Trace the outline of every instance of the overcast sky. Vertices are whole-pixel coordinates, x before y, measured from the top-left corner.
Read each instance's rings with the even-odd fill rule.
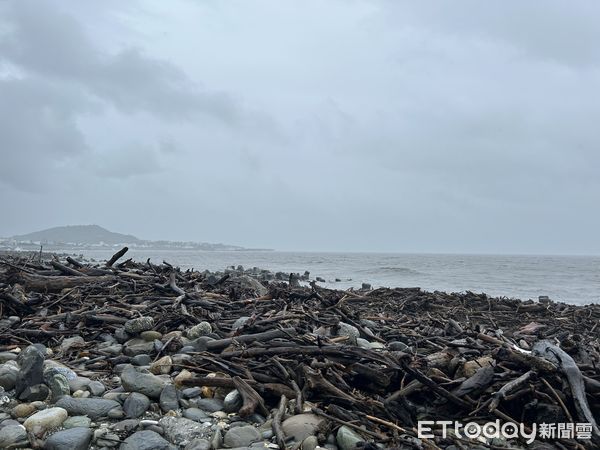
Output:
[[[600,2],[445,1],[295,0],[45,1],[11,0],[0,2],[0,237],[66,224],[96,224],[141,238],[206,241],[286,250],[600,254]]]

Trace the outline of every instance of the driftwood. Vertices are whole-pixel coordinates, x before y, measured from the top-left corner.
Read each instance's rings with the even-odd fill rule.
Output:
[[[287,399],[285,396],[281,396],[279,405],[274,415],[272,425],[273,432],[276,438],[278,445],[280,449],[286,449],[286,438],[281,426],[282,419],[284,415],[287,404]]]
[[[600,444],[600,430],[591,411],[587,400],[584,381],[580,370],[574,360],[563,350],[547,340],[543,340],[535,344],[533,351],[545,358],[554,362],[565,375],[569,384],[576,412],[580,420],[591,424],[593,432]]]
[[[472,293],[450,294],[410,288],[339,291],[300,283],[297,276],[261,282],[268,292],[259,292],[239,281],[240,271],[209,273],[181,270],[169,263],[118,261],[127,252],[124,248],[105,264],[95,266],[75,259],[5,257],[0,260],[0,350],[13,351],[37,341],[53,348],[59,362],[112,384],[114,367],[132,361],[129,353],[110,354],[99,344],[106,335],[122,336],[128,321],[149,315],[153,330],[159,333],[149,353],[153,359],[171,356],[170,375],[175,378],[186,369],[193,375],[179,378],[177,386],[200,386],[219,397],[236,388],[244,401],[237,415],[249,418],[255,413],[272,418],[273,440],[281,449],[301,446],[284,435],[281,424],[288,416],[310,411],[326,419],[325,429],[334,433],[341,424],[349,427],[366,441],[362,448],[371,449],[376,442],[388,448],[469,448],[479,445],[495,448],[491,442],[481,443],[454,436],[417,439],[416,427],[419,420],[523,422],[526,426],[560,418],[592,423],[594,439],[598,438],[597,420],[600,409],[600,305],[575,306],[552,302],[541,304]],[[558,448],[596,448],[597,442],[556,437],[542,443]],[[59,348],[66,338],[80,335],[84,346]],[[201,338],[190,330],[202,321],[210,324]],[[126,348],[140,337],[125,335],[120,343]],[[509,447],[525,446],[517,439],[505,444]],[[326,436],[317,435],[322,446]]]
[[[269,413],[262,398],[259,393],[255,390],[246,382],[239,377],[235,376],[233,379],[234,385],[243,398],[243,404],[239,411],[240,417],[244,418],[253,414],[258,407],[260,413],[264,414],[266,417]]]
[[[46,292],[55,292],[80,286],[105,283],[118,280],[116,277],[107,275],[95,277],[69,276],[48,276],[24,273],[21,273],[15,281],[16,281],[23,285],[27,289],[31,291]]]
[[[106,267],[112,267],[115,262],[119,259],[128,251],[128,247],[124,247],[112,256],[106,263]]]

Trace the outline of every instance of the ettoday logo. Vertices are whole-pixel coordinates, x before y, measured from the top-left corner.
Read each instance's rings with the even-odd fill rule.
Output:
[[[434,429],[441,429],[441,438],[445,438],[452,432],[456,437],[483,441],[494,438],[519,439],[530,445],[536,438],[545,439],[570,439],[574,438],[581,439],[591,439],[592,427],[591,423],[545,423],[528,425],[509,422],[501,424],[500,420],[482,424],[471,422],[465,424],[453,421],[418,421],[417,437],[435,439]]]

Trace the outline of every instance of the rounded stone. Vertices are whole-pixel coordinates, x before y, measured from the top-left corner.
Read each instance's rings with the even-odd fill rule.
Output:
[[[136,392],[132,392],[125,401],[123,405],[123,409],[127,418],[138,418],[142,416],[148,409],[150,405],[150,400],[146,395]]]
[[[13,361],[17,359],[18,355],[12,352],[0,352],[0,363],[2,363],[2,364],[8,361]]]
[[[76,378],[69,380],[69,385],[71,392],[73,392],[86,389],[87,387],[91,382],[90,378],[77,376]]]
[[[159,403],[160,407],[163,412],[175,411],[179,409],[179,398],[177,388],[173,385],[169,384],[164,387],[160,395]]]
[[[233,413],[239,411],[243,404],[243,400],[241,395],[237,389],[235,389],[226,395],[224,399],[224,403],[223,410],[228,413]]]
[[[19,373],[19,369],[11,364],[3,364],[0,368],[0,387],[4,388],[7,391],[11,390],[15,387],[18,374]]]
[[[45,346],[34,344],[25,348],[18,356],[17,361],[20,367],[20,370],[17,376],[15,387],[17,396],[21,399],[29,399],[30,391],[22,397],[22,393],[28,388],[35,386],[39,386],[43,379],[43,366],[46,352],[45,351]]]
[[[151,353],[154,349],[154,343],[146,341],[140,338],[133,338],[128,341],[124,344],[123,353],[127,356],[133,357],[137,355]]]
[[[232,428],[225,433],[224,442],[225,446],[230,447],[246,447],[250,445],[263,439],[259,431],[252,426],[248,425],[247,426],[243,426]]]
[[[308,437],[304,439],[301,446],[302,450],[315,450],[318,446],[319,445],[318,440],[316,436],[308,436]]]
[[[103,383],[99,381],[91,381],[87,387],[87,388],[90,393],[95,396],[100,396],[104,393],[106,389]]]
[[[124,330],[129,334],[135,335],[140,333],[144,331],[151,330],[154,326],[154,319],[149,316],[145,316],[137,318],[128,320],[124,325]]]
[[[69,417],[63,422],[62,426],[66,429],[78,427],[90,427],[92,422],[90,418],[86,416],[81,415],[79,416],[75,416]]]
[[[47,399],[50,393],[50,390],[47,385],[40,383],[32,386],[28,386],[22,391],[18,397],[20,400],[29,401],[43,401]]]
[[[53,407],[37,412],[24,421],[24,425],[27,431],[31,432],[40,438],[47,431],[58,427],[67,419],[68,415],[67,410],[60,407]]]
[[[185,369],[183,369],[174,379],[174,381],[175,385],[179,387],[183,385],[183,381],[193,378],[193,374],[189,371]]]
[[[5,449],[12,449],[28,447],[30,446],[27,434],[25,427],[19,424],[14,424],[5,426],[0,429],[0,448]]]
[[[196,408],[189,408],[184,411],[183,415],[184,417],[197,422],[202,422],[206,420],[210,420],[210,416],[204,411],[200,409]]]
[[[163,389],[166,384],[165,380],[150,373],[144,373],[137,370],[132,366],[128,366],[123,371],[121,375],[121,381],[124,389],[131,392],[139,392],[152,398],[159,398],[160,395]]]
[[[151,430],[142,430],[144,431],[139,431],[126,438],[122,445],[120,446],[120,450],[170,450],[175,448],[159,434]]]
[[[344,425],[339,428],[337,433],[336,440],[338,447],[342,450],[352,450],[357,448],[357,443],[365,441],[357,433],[347,426]]]
[[[308,437],[317,434],[320,428],[324,422],[324,418],[311,413],[305,413],[303,414],[295,415],[287,419],[282,422],[282,430],[286,436],[293,436],[294,440],[298,442],[302,441]]]
[[[222,410],[224,405],[223,400],[215,398],[203,398],[196,401],[196,405],[198,408],[208,412],[214,412]]]
[[[153,342],[153,341],[158,339],[159,341],[162,337],[162,333],[152,330],[148,330],[140,333],[140,337],[146,341],[148,341]]]
[[[187,337],[191,340],[197,339],[198,337],[207,335],[212,332],[212,327],[209,322],[203,321],[187,330]]]
[[[171,357],[167,355],[160,358],[151,364],[149,370],[152,373],[156,375],[163,374],[167,374],[171,372],[172,368],[172,361]]]
[[[211,448],[211,442],[206,439],[199,438],[193,440],[187,444],[184,450],[210,450]]]
[[[70,389],[69,382],[65,375],[58,373],[54,373],[48,381],[48,385],[50,389],[51,395],[51,401],[55,402],[62,397],[71,393]]]
[[[137,354],[131,358],[131,362],[133,365],[140,366],[146,366],[151,364],[152,362],[152,358],[147,354]]]
[[[118,419],[116,420],[122,419],[125,417],[125,413],[123,409],[120,407],[116,407],[112,409],[107,413],[107,417],[111,419]]]
[[[30,403],[23,403],[16,406],[12,409],[12,413],[13,417],[18,418],[22,418],[26,417],[30,415],[34,412],[36,411],[36,409],[34,405]]]
[[[193,398],[198,397],[200,396],[202,392],[201,388],[197,387],[192,387],[181,390],[181,393],[183,397],[189,399]]]
[[[92,430],[86,427],[75,427],[65,430],[59,431],[51,435],[46,441],[44,445],[44,449],[51,450],[88,450],[92,437]]]
[[[199,423],[186,418],[167,416],[160,419],[159,424],[164,431],[165,437],[171,442],[177,445],[184,445],[191,440],[201,438],[203,439],[212,437],[212,432],[210,424]]]
[[[64,396],[55,404],[58,406],[66,410],[73,415],[86,415],[93,420],[103,417],[106,417],[111,410],[121,406],[117,401],[100,398],[75,398],[68,396]]]

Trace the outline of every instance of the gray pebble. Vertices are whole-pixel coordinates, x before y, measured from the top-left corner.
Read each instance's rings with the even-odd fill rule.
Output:
[[[200,409],[196,408],[189,408],[184,411],[183,416],[187,418],[198,422],[202,422],[206,420],[206,419],[210,420],[211,418],[206,412]]]
[[[140,353],[142,354],[137,354],[134,356],[130,358],[130,363],[135,366],[148,366],[152,363],[153,359],[150,355],[145,353]]]
[[[100,396],[104,393],[106,389],[103,383],[99,381],[91,381],[87,387],[88,391],[90,391],[92,395],[96,396]]]
[[[76,427],[56,432],[51,435],[46,441],[44,445],[44,449],[53,450],[88,450],[92,436],[92,430],[86,427]]]
[[[29,442],[26,429],[22,425],[19,424],[15,425],[10,425],[0,428],[0,448],[6,449],[13,448],[29,447]]]
[[[193,440],[189,443],[186,446],[184,450],[210,450],[211,448],[211,442],[206,439],[199,438]]]
[[[148,409],[150,405],[150,399],[146,395],[136,392],[132,392],[125,401],[123,405],[123,409],[125,413],[127,418],[138,418],[142,416]]]
[[[214,412],[222,410],[224,405],[222,400],[215,398],[205,398],[199,399],[196,403],[198,408],[208,412]]]
[[[128,437],[120,447],[120,450],[171,450],[176,448],[167,441],[159,434],[151,430],[143,430],[135,433]]]
[[[55,402],[62,397],[71,393],[68,379],[63,374],[59,373],[54,373],[51,377],[47,382],[51,392],[51,402]]]
[[[181,393],[184,398],[194,398],[200,396],[202,391],[201,388],[197,387],[190,387],[192,388],[187,388],[182,390]]]
[[[175,411],[179,409],[179,401],[177,389],[174,385],[170,384],[164,387],[160,395],[160,399],[159,401],[161,410],[166,413],[171,410]]]
[[[248,446],[253,443],[262,440],[261,434],[259,433],[257,429],[250,425],[232,428],[227,431],[224,438],[224,444],[229,447],[243,447]]]
[[[89,417],[80,415],[81,416],[75,416],[69,417],[63,422],[62,426],[66,429],[78,427],[90,427],[92,422]]]
[[[151,330],[154,326],[154,319],[148,315],[143,317],[136,318],[127,321],[124,326],[124,331],[129,334],[133,335],[141,333],[143,331]]]
[[[241,395],[237,389],[235,389],[227,394],[224,399],[223,410],[227,413],[233,413],[239,411],[243,404],[243,399]]]

